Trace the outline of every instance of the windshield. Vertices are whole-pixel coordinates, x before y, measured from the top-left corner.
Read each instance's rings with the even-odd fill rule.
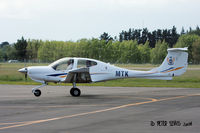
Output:
[[[56,61],[49,65],[50,66],[55,70],[59,71],[64,70],[71,70],[72,69],[74,64],[74,60],[69,58],[63,58],[61,59],[60,59]]]

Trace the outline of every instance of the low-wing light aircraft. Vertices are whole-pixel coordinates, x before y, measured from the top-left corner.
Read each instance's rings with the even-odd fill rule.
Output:
[[[142,71],[130,70],[122,68],[106,63],[97,60],[86,58],[63,58],[58,60],[54,62],[48,66],[32,66],[23,68],[18,70],[20,72],[28,75],[34,81],[42,83],[42,85],[34,88],[33,87],[32,91],[36,97],[39,97],[41,94],[40,88],[44,86],[49,82],[62,83],[72,83],[73,87],[71,88],[70,93],[72,96],[77,97],[81,95],[81,90],[76,87],[76,83],[85,83],[98,82],[102,81],[118,79],[123,78],[141,78],[150,79],[171,80],[175,76],[179,76],[183,74],[186,70],[188,63],[187,64],[188,57],[187,48],[172,48],[168,49],[168,53],[163,62],[160,66],[151,70],[147,71]]]

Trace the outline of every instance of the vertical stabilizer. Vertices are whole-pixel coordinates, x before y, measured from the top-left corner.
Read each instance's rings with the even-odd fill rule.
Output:
[[[162,73],[167,73],[168,75],[175,76],[179,76],[181,75],[186,71],[188,63],[188,55],[187,51],[189,49],[186,47],[184,48],[171,48],[167,49],[168,53],[164,60],[162,64],[157,68],[152,69],[151,71],[156,71]]]

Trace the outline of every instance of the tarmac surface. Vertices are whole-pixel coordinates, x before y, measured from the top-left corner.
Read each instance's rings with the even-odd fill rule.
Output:
[[[144,132],[153,133],[167,133],[171,132],[180,133],[200,133],[200,88],[165,88],[143,87],[95,87],[79,86],[82,92],[81,97],[72,97],[69,93],[71,86],[46,86],[41,88],[42,94],[40,97],[35,97],[30,90],[36,86],[22,85],[0,85],[0,133],[78,133],[146,133]]]

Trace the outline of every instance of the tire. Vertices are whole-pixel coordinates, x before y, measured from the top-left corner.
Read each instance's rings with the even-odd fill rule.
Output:
[[[38,89],[34,91],[34,95],[37,97],[39,97],[41,95],[41,91]]]
[[[77,97],[81,95],[81,93],[80,89],[76,88],[72,88],[70,91],[70,94],[75,97]]]

